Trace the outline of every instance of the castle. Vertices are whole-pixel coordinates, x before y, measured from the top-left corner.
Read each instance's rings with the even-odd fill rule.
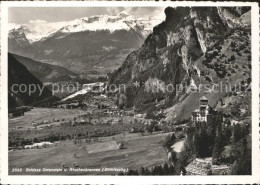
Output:
[[[214,127],[215,128],[217,127],[221,129],[221,128],[223,121],[223,115],[221,111],[216,111],[211,106],[210,108],[208,99],[204,96],[199,99],[199,108],[192,112],[191,121],[192,119],[193,125],[193,126],[198,127],[202,125],[210,125]],[[213,164],[212,159],[212,157],[208,157],[206,158],[195,158],[185,167],[187,176],[188,175],[219,175],[230,174],[230,167],[227,165],[217,165]]]
[[[221,113],[222,112],[216,111],[211,107],[209,106],[209,102],[207,98],[204,96],[199,99],[199,108],[192,112],[191,120],[195,123],[205,122],[207,123],[212,121],[210,120],[214,120],[219,119],[217,120],[221,122],[223,121],[223,117]]]

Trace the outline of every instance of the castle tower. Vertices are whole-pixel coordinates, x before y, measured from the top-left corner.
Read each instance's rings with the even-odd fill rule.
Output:
[[[200,112],[205,112],[207,107],[208,107],[208,99],[204,96],[200,98],[199,101],[200,108]]]
[[[207,122],[207,117],[209,109],[208,103],[208,99],[204,96],[202,97],[201,97],[199,101],[200,101],[200,109],[201,121],[203,121]]]

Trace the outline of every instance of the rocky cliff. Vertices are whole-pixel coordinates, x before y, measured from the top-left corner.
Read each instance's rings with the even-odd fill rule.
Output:
[[[16,54],[24,56],[25,55],[31,56],[30,52],[32,51],[32,48],[29,41],[26,36],[25,33],[24,29],[22,27],[20,28],[15,30],[15,29],[9,31],[8,40],[8,52],[12,53],[16,53]]]
[[[227,97],[227,92],[215,93],[199,89],[200,86],[208,84],[211,86],[215,84],[224,83],[235,85],[241,83],[246,84],[251,82],[251,75],[250,20],[250,9],[246,7],[233,8],[225,7],[197,7],[193,8],[185,7],[181,7],[175,8],[169,7],[165,9],[166,18],[164,22],[154,27],[153,32],[147,38],[140,49],[129,54],[122,66],[110,75],[108,85],[113,84],[119,85],[124,84],[127,86],[125,106],[130,107],[134,106],[144,111],[147,107],[162,105],[169,113],[168,116],[172,119],[169,112],[176,111],[178,117],[183,118],[191,112],[198,104],[198,98],[205,94],[209,99],[211,105],[215,105],[220,99]],[[188,88],[180,93],[175,89],[181,85]],[[140,86],[134,86],[133,82],[139,82]],[[195,93],[190,91],[195,89]]]

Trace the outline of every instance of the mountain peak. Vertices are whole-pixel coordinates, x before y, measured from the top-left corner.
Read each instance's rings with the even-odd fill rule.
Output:
[[[79,18],[71,21],[65,22],[57,22],[45,23],[44,29],[39,29],[31,28],[30,25],[19,25],[11,23],[9,25],[9,36],[13,35],[12,32],[17,32],[14,34],[23,33],[31,44],[42,39],[44,40],[52,36],[56,33],[59,35],[62,34],[67,34],[79,32],[94,31],[107,31],[112,32],[120,30],[127,30],[125,31],[134,30],[140,32],[139,28],[143,29],[142,33],[138,33],[145,37],[151,32],[153,27],[164,20],[153,17],[148,19],[144,18],[137,18],[131,15],[125,10],[113,15],[94,15],[92,16]]]
[[[9,31],[10,33],[14,34],[23,35],[24,34],[24,30],[22,26],[19,27],[15,28],[14,28]]]
[[[137,19],[132,16],[125,11],[123,11],[115,15],[97,15],[89,17],[80,18],[70,22],[59,30],[62,33],[67,33],[65,34],[78,32],[93,31],[103,31],[105,30],[111,32],[111,33],[115,31],[122,30],[127,30],[125,31],[133,30],[138,31],[140,27],[143,27],[145,33],[141,33],[145,38],[147,35],[147,33],[151,31],[153,26],[157,25],[160,21],[160,20],[153,18],[149,19]]]
[[[116,16],[123,17],[124,18],[129,16],[131,15],[127,13],[129,12],[126,12],[124,9],[123,11],[117,14]]]

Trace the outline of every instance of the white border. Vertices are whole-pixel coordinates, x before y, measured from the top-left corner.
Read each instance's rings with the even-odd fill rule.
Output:
[[[157,2],[153,1],[135,1],[131,2],[127,1],[87,1],[83,2],[73,1],[68,1],[64,2],[60,1],[49,2],[43,1],[36,1],[32,2],[28,1],[15,1],[11,2],[1,2],[1,44],[2,48],[1,63],[1,113],[1,135],[1,183],[4,184],[79,184],[83,183],[96,184],[195,184],[209,184],[238,184],[245,183],[249,184],[256,183],[260,183],[259,156],[259,104],[259,8],[256,2],[184,2],[165,2],[161,1]],[[8,107],[7,102],[7,64],[8,18],[8,7],[116,7],[118,6],[124,6],[128,7],[139,6],[147,7],[158,6],[170,6],[174,7],[179,6],[251,6],[252,48],[252,129],[252,175],[244,176],[133,176],[53,176],[12,176],[8,175],[8,111],[4,107]]]

